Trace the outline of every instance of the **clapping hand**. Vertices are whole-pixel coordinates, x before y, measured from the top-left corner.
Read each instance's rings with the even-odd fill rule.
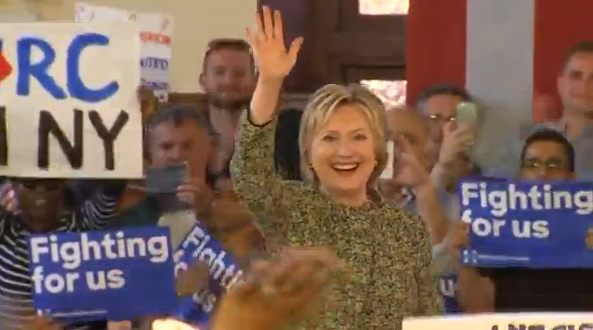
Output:
[[[430,182],[430,174],[426,168],[422,164],[419,159],[415,156],[409,141],[403,136],[397,136],[395,139],[396,149],[395,156],[397,160],[394,169],[394,176],[392,182],[404,187],[413,189]]]
[[[263,6],[262,14],[257,13],[255,18],[257,26],[257,30],[247,29],[247,36],[253,50],[259,72],[260,79],[282,79],[288,75],[296,62],[298,53],[303,43],[303,38],[299,37],[292,42],[288,50],[286,49],[284,39],[282,18],[279,11],[274,11],[273,14],[268,6]]]
[[[279,258],[271,261],[258,261],[253,263],[251,269],[253,275],[245,283],[230,290],[223,300],[214,319],[214,329],[256,329],[261,330],[282,328],[292,322],[300,321],[315,311],[323,300],[325,289],[330,282],[332,273],[342,267],[342,261],[332,252],[326,248],[293,248],[285,249]]]

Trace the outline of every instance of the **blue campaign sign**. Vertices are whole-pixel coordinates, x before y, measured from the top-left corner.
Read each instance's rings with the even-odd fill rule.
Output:
[[[461,259],[463,264],[481,267],[576,268],[593,268],[593,182],[523,182],[498,179],[470,179],[460,183],[459,192],[462,220],[470,223],[469,249],[461,251]]]
[[[103,319],[124,320],[142,315],[168,313],[177,303],[175,288],[174,267],[169,238],[169,229],[165,227],[142,227],[115,231],[34,235],[29,238],[30,269],[34,288],[34,305],[39,312],[52,318],[69,322]]]
[[[195,324],[206,324],[213,310],[215,309],[217,300],[220,296],[233,286],[242,281],[243,277],[243,273],[235,263],[231,254],[225,251],[221,243],[208,233],[208,232],[199,221],[182,242],[175,253],[174,257],[176,274],[180,271],[187,269],[189,265],[195,262],[203,262],[208,263],[210,271],[209,286],[197,292],[193,296],[182,301],[176,315],[181,320]]]
[[[444,304],[444,308],[445,314],[457,314],[463,312],[459,306],[457,298],[457,275],[450,275],[448,276],[443,276],[438,278],[438,290],[443,299]]]

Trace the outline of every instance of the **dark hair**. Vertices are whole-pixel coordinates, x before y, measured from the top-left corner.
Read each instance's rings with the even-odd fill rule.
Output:
[[[295,109],[282,110],[278,115],[278,120],[275,138],[275,146],[274,157],[276,169],[282,175],[285,180],[302,180],[300,165],[300,154],[298,142],[299,131],[300,123],[302,115],[302,111]]]
[[[568,159],[569,171],[574,173],[575,169],[575,153],[574,149],[572,145],[564,135],[560,132],[556,130],[550,129],[540,129],[535,132],[528,137],[525,141],[521,154],[520,158],[521,162],[523,161],[527,150],[533,143],[540,142],[553,142],[559,144],[563,147],[565,155]]]
[[[200,129],[204,130],[205,134],[213,137],[213,131],[211,127],[210,122],[206,116],[197,109],[195,105],[189,104],[159,104],[157,110],[150,117],[144,131],[144,138],[145,146],[144,144],[145,157],[149,158],[149,153],[151,137],[151,131],[161,124],[167,122],[172,123],[176,126],[179,126],[188,120],[193,121]]]
[[[439,83],[435,84],[420,92],[416,100],[416,106],[419,110],[431,97],[439,95],[448,95],[455,96],[461,98],[465,102],[473,102],[473,99],[469,93],[466,89],[453,84],[445,83]]]
[[[202,69],[204,73],[207,72],[208,59],[212,53],[223,49],[227,49],[240,51],[244,51],[250,55],[250,64],[251,68],[255,71],[255,62],[252,50],[249,44],[245,40],[241,39],[214,39],[209,42],[203,60],[203,67]]]
[[[567,63],[571,60],[573,56],[579,53],[589,53],[593,54],[593,41],[583,41],[577,43],[570,47],[565,57],[564,66],[565,67]]]

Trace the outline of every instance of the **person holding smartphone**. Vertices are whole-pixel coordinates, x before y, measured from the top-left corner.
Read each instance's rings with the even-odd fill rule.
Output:
[[[480,127],[478,108],[473,104],[473,99],[465,89],[451,84],[435,84],[420,93],[416,102],[416,108],[425,117],[429,124],[430,137],[429,142],[429,157],[432,165],[431,176],[434,182],[442,189],[451,190],[462,176],[474,171],[477,165],[472,157]]]

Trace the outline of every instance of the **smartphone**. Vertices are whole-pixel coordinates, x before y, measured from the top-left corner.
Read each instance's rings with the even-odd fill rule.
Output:
[[[380,179],[392,179],[394,174],[395,156],[395,146],[394,141],[389,140],[388,142],[387,140],[387,162],[384,170],[380,176]]]
[[[458,124],[471,125],[476,125],[478,121],[478,108],[476,104],[469,102],[462,102],[457,106],[455,114],[455,119]]]
[[[187,163],[181,163],[183,164],[160,166],[149,166],[147,170],[146,179],[146,192],[154,194],[175,193],[180,185],[184,182],[187,175]]]

